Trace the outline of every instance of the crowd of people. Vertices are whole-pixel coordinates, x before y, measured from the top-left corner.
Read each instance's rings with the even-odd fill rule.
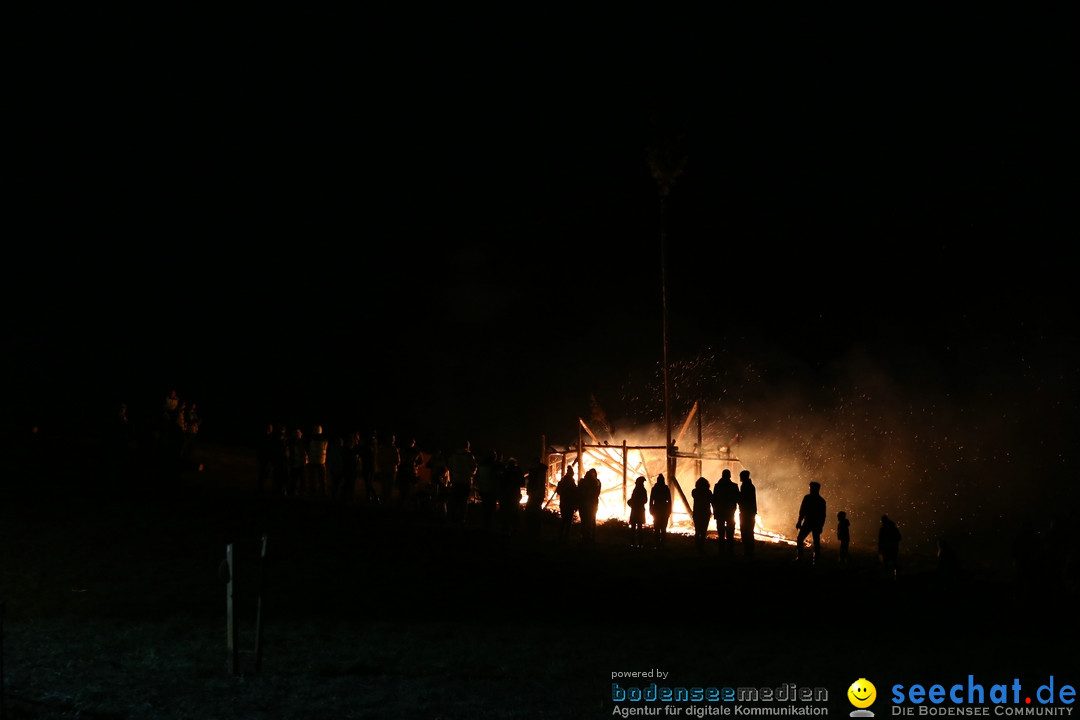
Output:
[[[160,405],[136,421],[130,416],[128,403],[124,402],[118,404],[105,432],[101,449],[104,462],[115,469],[119,478],[129,480],[150,474],[169,479],[185,467],[197,463],[197,447],[202,421],[196,402],[182,399],[176,390],[168,392]]]
[[[520,534],[539,538],[547,510],[554,505],[559,543],[597,543],[597,514],[602,488],[596,469],[587,469],[580,478],[575,477],[575,465],[567,466],[558,481],[549,481],[551,468],[538,456],[525,466],[493,449],[476,454],[468,441],[451,451],[422,449],[413,437],[402,443],[393,433],[327,434],[319,424],[308,429],[267,423],[256,447],[257,493],[284,498],[306,498],[423,512],[441,523],[462,526],[471,517],[485,531],[510,536]],[[126,403],[118,406],[107,448],[118,465],[153,458],[145,467],[171,471],[197,462],[196,443],[202,421],[195,402],[182,400],[173,390],[163,400],[156,418],[140,433],[128,416]],[[733,557],[738,536],[744,557],[753,559],[756,545],[757,491],[749,470],[741,470],[737,483],[727,468],[712,486],[704,476],[696,480],[691,495],[694,542],[698,553],[705,553],[712,526],[721,557]],[[672,513],[672,487],[662,473],[650,484],[646,477],[637,477],[628,501],[627,523],[631,548],[642,549],[651,535],[653,548],[667,545]],[[1043,566],[1051,560],[1054,568],[1075,567],[1075,554],[1062,551],[1063,524],[1058,520],[1044,537],[1028,522],[1021,529],[1011,548],[1019,587],[1032,587],[1044,576]],[[828,520],[827,504],[819,482],[811,482],[799,506],[795,526],[795,562],[816,565],[821,562],[821,538]],[[876,547],[881,576],[893,580],[899,575],[901,531],[887,513],[880,517]],[[850,562],[851,523],[846,510],[835,513],[836,561],[843,568]],[[955,550],[944,538],[938,542],[938,572],[956,579],[963,571]]]
[[[601,483],[594,467],[576,479],[574,465],[568,466],[558,482],[549,486],[549,466],[536,457],[528,468],[492,449],[476,455],[469,441],[451,452],[420,450],[415,439],[400,444],[395,434],[361,433],[328,436],[318,424],[307,435],[300,429],[268,424],[256,450],[258,493],[297,498],[316,498],[349,504],[357,503],[422,511],[449,525],[465,525],[468,507],[475,506],[480,528],[489,533],[540,535],[544,508],[557,497],[558,541],[566,545],[576,535],[583,545],[595,544]],[[704,554],[711,525],[715,519],[716,537],[721,556],[732,557],[739,537],[745,558],[754,558],[756,545],[757,491],[749,470],[741,470],[737,484],[727,468],[713,486],[704,476],[698,479],[691,494],[695,547]],[[645,525],[651,525],[655,548],[667,544],[673,506],[672,491],[663,473],[658,475],[649,491],[647,477],[638,477],[628,502],[631,547],[645,548]],[[798,510],[795,561],[817,564],[821,556],[821,537],[828,517],[819,482],[811,482]],[[895,523],[884,514],[878,536],[878,554],[884,576],[897,577],[900,533]],[[844,510],[837,514],[836,534],[840,544],[838,562],[845,566],[849,562],[850,523]]]
[[[451,451],[421,449],[415,438],[401,444],[394,433],[327,435],[318,424],[307,435],[299,428],[290,429],[269,423],[256,448],[257,493],[290,498],[313,498],[348,504],[360,503],[384,507],[423,511],[449,524],[464,524],[469,504],[476,504],[483,529],[511,534],[537,531],[546,493],[547,467],[537,458],[530,467],[522,467],[516,459],[492,450],[476,455],[469,442]]]

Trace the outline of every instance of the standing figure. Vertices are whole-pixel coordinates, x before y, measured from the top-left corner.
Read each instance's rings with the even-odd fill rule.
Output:
[[[302,432],[299,428],[294,428],[288,444],[289,476],[288,495],[293,496],[303,496],[306,492],[306,475],[307,451]]]
[[[357,482],[360,477],[361,469],[361,451],[359,446],[360,434],[352,431],[346,438],[342,453],[342,469],[340,495],[340,500],[347,504],[353,503]]]
[[[699,477],[692,492],[693,511],[693,517],[695,532],[695,544],[699,554],[704,554],[708,528],[712,515],[712,493],[710,489],[708,480],[704,477]]]
[[[449,497],[449,479],[448,464],[443,450],[437,449],[431,456],[427,463],[427,467],[430,474],[432,509],[432,513],[436,522],[443,522],[447,516],[447,505]]]
[[[187,415],[187,406],[186,402],[180,402],[179,406],[173,418],[173,421],[168,430],[170,441],[169,458],[171,462],[176,464],[175,466],[178,470],[187,459],[185,455],[187,433],[185,423]]]
[[[381,496],[381,502],[388,505],[395,496],[397,478],[401,461],[401,454],[396,442],[396,437],[392,434],[387,434],[377,446],[375,460],[375,480]]]
[[[185,408],[182,426],[183,432],[181,457],[187,462],[193,462],[197,452],[197,443],[199,430],[201,423],[201,419],[197,411],[196,403],[192,402]]]
[[[273,424],[268,424],[265,434],[260,439],[256,448],[257,476],[257,491],[260,495],[264,493],[270,479],[276,486],[281,482],[281,478],[275,476],[275,468],[273,464],[274,444],[278,436]]]
[[[316,425],[308,442],[308,457],[309,491],[313,497],[323,497],[328,494],[327,479],[327,462],[329,442],[320,425]]]
[[[579,515],[581,522],[583,544],[595,544],[596,527],[599,499],[602,489],[596,469],[594,468],[587,471],[579,483]]]
[[[509,457],[502,465],[498,479],[499,487],[499,496],[498,500],[501,532],[508,537],[513,537],[518,533],[521,508],[521,491],[525,484],[525,473],[514,457]]]
[[[332,500],[339,498],[344,480],[345,450],[345,439],[338,435],[334,435],[328,440],[326,460],[326,477],[327,495]]]
[[[285,425],[280,425],[277,430],[271,451],[271,463],[273,467],[273,484],[275,493],[280,496],[291,495],[289,475],[289,443]]]
[[[646,487],[647,479],[643,476],[639,476],[635,482],[635,486],[627,503],[630,508],[629,522],[632,538],[631,548],[642,548],[645,519],[645,509],[648,503],[648,493]]]
[[[450,486],[447,504],[447,514],[449,522],[454,525],[464,525],[466,520],[466,513],[469,501],[472,493],[473,481],[477,471],[477,461],[471,450],[471,443],[467,441],[464,445],[452,453],[447,462]]]
[[[888,579],[895,579],[897,572],[897,560],[901,535],[896,524],[886,515],[881,516],[881,525],[878,535],[878,551],[884,575]]]
[[[416,439],[412,438],[402,446],[399,452],[400,459],[396,481],[398,492],[398,507],[409,508],[414,506],[414,494],[418,480],[417,469],[417,464],[420,459],[420,452]]]
[[[749,470],[740,471],[741,484],[738,501],[740,521],[740,532],[744,548],[744,555],[751,559],[754,555],[755,543],[754,528],[756,523],[757,507],[756,488],[753,484]]]
[[[813,552],[813,563],[816,564],[820,556],[820,537],[827,516],[826,501],[820,494],[820,482],[809,482],[809,488],[810,492],[804,496],[800,505],[796,528],[798,532],[796,543],[797,547],[797,560],[801,562],[803,555],[805,541],[808,535],[812,536]]]
[[[712,498],[713,510],[716,521],[721,554],[729,557],[733,554],[736,524],[735,523],[735,516],[739,500],[739,487],[731,478],[731,469],[725,469],[713,489]]]
[[[672,501],[670,489],[666,482],[663,474],[659,474],[651,493],[649,505],[658,542],[661,546],[665,543],[667,535],[667,528],[670,518],[672,506]]]
[[[526,484],[527,499],[525,511],[526,523],[526,534],[530,537],[539,538],[542,530],[543,505],[546,498],[548,466],[540,458],[536,458],[533,464],[527,473]]]
[[[497,451],[491,450],[478,458],[475,479],[476,490],[479,497],[483,531],[488,532],[493,529],[498,502],[500,463]]]
[[[379,505],[379,496],[375,484],[375,477],[376,457],[378,450],[378,441],[376,432],[372,432],[368,441],[358,445],[360,457],[360,473],[364,488],[363,495],[365,502],[375,505]]]
[[[840,545],[839,552],[839,564],[843,567],[847,567],[849,560],[850,530],[850,521],[847,517],[845,511],[839,511],[837,514],[837,537]]]
[[[563,476],[557,485],[556,490],[559,499],[560,517],[559,542],[564,544],[569,541],[574,515],[577,510],[578,500],[578,488],[575,481],[573,467],[567,468]]]

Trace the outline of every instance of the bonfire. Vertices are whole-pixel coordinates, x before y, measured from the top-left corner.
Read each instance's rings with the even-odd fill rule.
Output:
[[[554,488],[569,468],[577,480],[590,469],[596,469],[602,487],[597,517],[598,522],[609,520],[628,521],[629,511],[627,503],[637,477],[646,477],[646,488],[651,492],[658,474],[664,473],[672,489],[673,505],[669,528],[670,532],[689,534],[694,532],[689,491],[699,477],[705,477],[712,488],[724,469],[730,470],[734,480],[746,468],[736,455],[737,436],[725,442],[703,442],[699,426],[698,438],[689,451],[680,449],[680,443],[696,414],[696,403],[680,433],[673,441],[670,454],[675,470],[672,476],[667,471],[669,454],[664,438],[648,433],[632,439],[627,437],[617,441],[601,441],[584,420],[580,419],[578,442],[565,448],[545,447],[548,468],[546,508],[558,510],[559,500]],[[760,540],[782,543],[793,543],[790,539],[770,528],[767,517],[759,513],[755,525],[755,537]],[[737,526],[741,529],[741,520],[736,513]]]

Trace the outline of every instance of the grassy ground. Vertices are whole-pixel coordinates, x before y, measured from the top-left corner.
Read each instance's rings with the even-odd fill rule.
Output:
[[[632,550],[624,525],[603,524],[594,547],[558,544],[555,524],[547,523],[539,540],[484,534],[476,524],[453,530],[421,514],[323,503],[258,500],[250,491],[254,471],[247,453],[204,447],[203,469],[174,480],[108,487],[90,467],[43,482],[8,482],[0,500],[0,597],[4,602],[4,718],[584,718],[612,716],[612,673],[660,668],[674,685],[775,687],[787,683],[828,688],[830,715],[850,712],[844,693],[854,679],[871,678],[883,694],[892,683],[949,682],[980,672],[987,682],[1077,680],[1075,595],[1041,593],[1037,601],[1017,599],[1010,577],[982,577],[947,585],[935,575],[931,558],[910,558],[895,583],[880,578],[875,557],[857,552],[850,569],[838,570],[831,554],[816,568],[795,565],[791,547],[762,544],[756,561],[721,558],[712,544],[701,557],[687,538],[675,537],[662,549]],[[220,567],[230,542],[236,551],[241,653],[237,673],[227,669],[225,589]],[[263,654],[256,672],[254,622],[260,537],[270,537],[263,587]]]

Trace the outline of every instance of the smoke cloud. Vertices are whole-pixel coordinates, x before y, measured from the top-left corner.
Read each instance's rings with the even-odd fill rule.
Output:
[[[934,554],[938,539],[945,538],[974,564],[1008,565],[1011,542],[1025,520],[1044,531],[1059,509],[1061,516],[1077,503],[1077,489],[1065,479],[1064,422],[1076,406],[1074,382],[1044,354],[1041,362],[1028,357],[1028,371],[1019,375],[996,366],[958,381],[930,358],[907,357],[884,362],[863,347],[855,346],[822,369],[788,357],[766,363],[707,351],[688,361],[673,363],[670,372],[673,438],[698,402],[697,415],[679,443],[681,450],[692,450],[700,432],[704,450],[727,445],[754,477],[764,527],[792,538],[799,504],[811,481],[820,482],[830,511],[825,537],[835,539],[835,512],[844,510],[852,524],[853,545],[874,548],[881,515],[887,514],[901,526],[904,552]],[[612,422],[613,436],[664,438],[662,369],[642,386],[631,378],[623,388],[621,421]],[[723,465],[705,462],[701,471],[713,483]],[[679,478],[685,488],[693,487],[685,469],[691,461],[681,460]]]

